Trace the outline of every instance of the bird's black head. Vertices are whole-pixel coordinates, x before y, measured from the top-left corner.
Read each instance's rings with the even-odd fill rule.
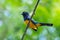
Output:
[[[28,12],[23,12],[22,15],[25,16],[29,16]]]
[[[29,18],[29,13],[27,12],[23,12],[22,14],[24,18],[24,20]]]

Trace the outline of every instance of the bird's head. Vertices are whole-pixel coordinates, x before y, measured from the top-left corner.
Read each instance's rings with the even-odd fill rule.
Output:
[[[23,12],[22,15],[25,16],[29,16],[29,13],[27,12]]]
[[[28,12],[23,12],[22,14],[24,18],[24,20],[31,18],[30,17]]]

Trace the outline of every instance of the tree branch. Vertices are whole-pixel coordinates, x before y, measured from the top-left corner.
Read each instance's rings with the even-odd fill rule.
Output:
[[[40,0],[38,0],[36,4],[32,14],[30,19],[25,30],[21,40],[23,40],[28,28],[30,23],[30,21],[35,13],[37,7]]]

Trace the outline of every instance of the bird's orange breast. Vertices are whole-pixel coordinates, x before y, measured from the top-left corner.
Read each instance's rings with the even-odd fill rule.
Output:
[[[37,29],[36,25],[31,21],[30,22],[29,27],[33,29]],[[28,24],[29,20],[25,20],[25,23]]]

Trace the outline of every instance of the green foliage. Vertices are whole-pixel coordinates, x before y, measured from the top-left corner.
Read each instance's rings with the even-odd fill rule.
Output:
[[[21,14],[22,14],[23,11],[27,11],[27,12],[31,13],[34,8],[35,4],[36,4],[37,0],[0,0],[0,40],[21,40],[21,38],[25,30],[26,26],[26,24],[24,24],[23,18]],[[37,8],[34,16],[33,17],[34,20],[38,22],[51,23],[53,23],[54,26],[50,27],[46,26],[38,27],[38,31],[36,32],[30,28],[28,29],[25,37],[24,40],[60,40],[60,0],[41,0]]]

